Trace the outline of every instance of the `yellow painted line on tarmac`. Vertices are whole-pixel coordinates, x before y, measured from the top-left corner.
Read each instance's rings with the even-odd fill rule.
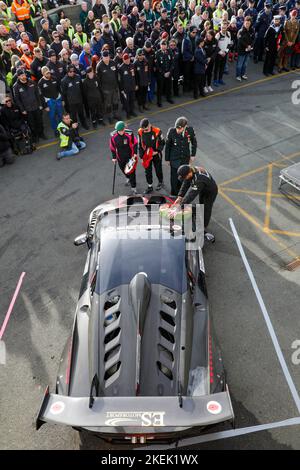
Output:
[[[167,108],[159,109],[145,114],[151,116],[166,112],[200,102],[219,96],[225,95],[230,93],[262,83],[270,81],[275,79],[280,78],[286,75],[292,74],[296,73],[293,71],[282,73],[282,74],[264,78],[238,86],[214,93],[205,97],[200,98],[186,101],[173,106],[168,106]],[[56,140],[48,143],[37,146],[37,150],[47,148],[56,145],[60,141]],[[80,135],[84,136],[89,135],[98,132],[102,133],[106,128],[88,131]],[[134,122],[136,119],[125,120],[128,123]],[[115,125],[109,125],[105,128],[113,127]]]
[[[267,187],[266,202],[266,210],[264,224],[264,231],[268,231],[269,230],[270,218],[271,200],[272,184],[272,164],[269,164],[268,167]]]
[[[300,232],[287,231],[283,230],[275,229],[269,229],[269,232],[272,233],[294,237],[300,237]]]
[[[226,194],[223,191],[223,189],[219,189],[219,194],[231,205],[239,212],[251,223],[256,227],[261,230],[264,234],[270,238],[275,242],[294,259],[298,259],[300,258],[298,254],[292,250],[284,243],[276,237],[276,236],[269,232],[265,232],[263,226],[251,215],[240,206]]]

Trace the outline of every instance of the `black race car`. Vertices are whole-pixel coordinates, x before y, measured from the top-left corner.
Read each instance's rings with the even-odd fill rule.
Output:
[[[55,393],[50,394],[47,388],[37,419],[37,429],[47,422],[68,425],[80,431],[91,433],[111,442],[136,443],[169,443],[201,432],[204,428],[226,421],[233,422],[234,416],[220,353],[213,334],[208,305],[204,266],[201,246],[189,243],[195,240],[184,228],[184,224],[164,217],[162,207],[172,200],[160,195],[148,197],[122,197],[98,206],[91,212],[86,233],[74,239],[76,245],[87,243],[88,251],[72,332],[63,353],[58,373]]]

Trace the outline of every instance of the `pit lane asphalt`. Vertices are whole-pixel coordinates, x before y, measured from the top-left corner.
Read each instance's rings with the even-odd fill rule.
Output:
[[[299,106],[292,105],[292,82],[300,77],[297,73],[286,74],[265,81],[252,66],[248,74],[251,81],[237,85],[233,78],[225,78],[227,86],[218,88],[214,96],[194,102],[187,95],[169,109],[152,107],[149,116],[165,133],[179,115],[186,115],[197,132],[198,144],[197,161],[207,167],[219,184],[234,179],[223,186],[214,208],[211,229],[216,235],[218,242],[204,249],[210,305],[227,372],[238,428],[281,420],[296,416],[297,412],[277,359],[271,340],[229,228],[228,217],[233,218],[270,315],[286,360],[296,386],[300,393],[300,367],[292,364],[292,342],[300,337],[299,304],[300,269],[291,273],[283,267],[300,253],[300,237],[269,232],[274,229],[294,233],[299,231],[299,209],[284,198],[261,196],[252,193],[277,193],[278,174],[282,165],[300,161]],[[37,433],[34,428],[34,418],[47,383],[53,388],[60,356],[71,327],[86,255],[85,247],[75,248],[72,242],[74,237],[85,230],[89,211],[99,203],[111,197],[112,166],[109,160],[108,139],[110,127],[86,135],[87,149],[75,157],[55,161],[57,146],[48,143],[32,155],[18,158],[14,165],[0,169],[1,226],[0,255],[1,294],[0,301],[0,325],[3,320],[21,271],[26,272],[22,288],[3,339],[7,348],[7,365],[0,367],[0,449],[78,449],[77,433],[70,429],[46,425]],[[194,446],[200,449],[280,449],[300,449],[299,426]],[[116,194],[127,194],[123,178],[118,173]],[[142,191],[146,182],[140,167],[138,173],[138,189]],[[276,161],[270,177],[268,163]],[[139,118],[130,124],[136,131]],[[167,184],[169,180],[168,168],[164,167]]]

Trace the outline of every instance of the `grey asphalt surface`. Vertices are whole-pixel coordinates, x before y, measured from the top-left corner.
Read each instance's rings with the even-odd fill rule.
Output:
[[[280,344],[297,389],[300,393],[300,365],[292,365],[292,342],[300,337],[299,302],[300,268],[293,272],[287,271],[284,266],[300,254],[300,209],[279,194],[278,177],[282,165],[289,165],[300,160],[299,107],[291,103],[292,82],[300,77],[296,72],[265,80],[252,66],[249,71],[249,82],[240,84],[226,76],[227,86],[219,88],[213,96],[196,102],[186,95],[172,107],[159,110],[154,104],[148,116],[165,133],[179,115],[185,115],[196,130],[198,141],[197,162],[207,167],[222,188],[214,207],[211,229],[216,235],[217,243],[206,247],[204,252],[211,311],[222,351],[238,427],[250,426],[297,417],[297,410],[276,356],[268,331],[229,228],[228,218],[233,218],[269,313]],[[21,272],[26,272],[22,288],[3,339],[7,349],[7,365],[0,365],[0,449],[78,449],[78,434],[71,429],[46,425],[37,433],[34,428],[34,420],[47,383],[53,388],[60,356],[71,327],[87,249],[73,247],[73,238],[85,230],[89,212],[98,204],[111,198],[112,168],[108,148],[110,127],[86,134],[87,149],[75,157],[56,161],[57,146],[49,143],[32,155],[18,158],[14,165],[0,170],[1,229],[0,246],[0,274],[1,278],[0,325],[3,320]],[[195,446],[200,449],[300,449],[299,425]],[[267,187],[272,190],[268,222],[265,230],[267,201],[265,194]],[[127,194],[121,173],[117,177],[117,194]],[[143,172],[138,168],[138,188],[141,192],[145,187]],[[261,167],[259,171],[221,186],[228,180]],[[129,124],[137,130],[139,118]],[[267,164],[278,161],[272,168],[271,176]],[[169,185],[169,169],[165,166],[164,171]]]

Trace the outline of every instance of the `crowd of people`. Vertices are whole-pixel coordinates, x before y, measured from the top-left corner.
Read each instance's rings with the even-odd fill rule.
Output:
[[[61,155],[83,144],[78,135],[78,122],[85,129],[119,121],[123,110],[127,119],[149,109],[149,104],[155,102],[158,107],[163,107],[163,98],[172,104],[183,87],[183,93],[192,93],[195,99],[213,92],[218,87],[225,85],[224,77],[229,71],[228,63],[234,62],[237,81],[247,80],[247,65],[251,56],[255,64],[263,60],[262,72],[267,76],[300,67],[300,37],[299,32],[300,0],[278,0],[278,4],[270,0],[227,0],[216,2],[212,0],[111,0],[107,9],[101,0],[81,2],[78,20],[71,22],[60,8],[56,23],[40,0],[0,0],[0,79],[6,91],[0,112],[0,139],[11,142],[14,153],[28,153],[34,150],[39,139],[46,139],[44,121],[48,112],[52,132],[61,139]],[[77,0],[48,0],[47,9],[75,2]],[[68,137],[66,126],[72,130]],[[65,123],[70,117],[70,127]],[[63,112],[69,115],[63,120]],[[13,160],[7,157],[3,163]]]

